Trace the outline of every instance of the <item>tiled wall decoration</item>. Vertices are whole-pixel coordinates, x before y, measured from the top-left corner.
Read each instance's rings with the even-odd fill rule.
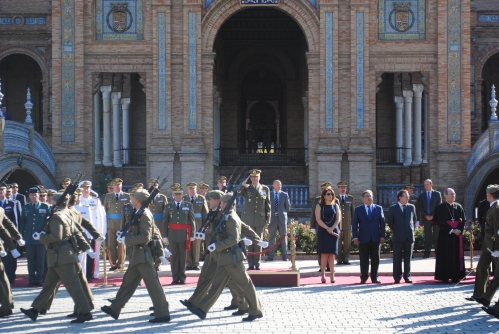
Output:
[[[158,13],[158,120],[159,118],[158,127],[159,130],[166,130],[166,104],[167,106],[166,97],[166,31],[166,24],[165,13]]]
[[[378,7],[378,40],[411,40],[426,39],[426,0],[379,0]]]
[[[334,36],[333,13],[331,12],[326,12],[325,15],[325,83],[325,129],[333,129],[333,62],[333,40]]]
[[[144,40],[144,0],[96,0],[95,14],[96,36],[96,40]]]
[[[61,96],[61,143],[70,143],[75,142],[75,54],[74,48],[75,44],[75,15],[74,0],[62,0],[61,3]]]

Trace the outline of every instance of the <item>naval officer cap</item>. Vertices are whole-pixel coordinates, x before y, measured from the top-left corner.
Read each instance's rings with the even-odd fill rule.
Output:
[[[116,178],[112,180],[112,183],[115,184],[121,183],[122,185],[123,181],[123,180],[119,178]]]
[[[87,180],[83,180],[85,181],[81,181],[79,184],[79,186],[80,188],[85,187],[90,187],[92,186],[92,182]]]
[[[261,172],[262,171],[257,169],[253,169],[249,171],[250,176],[256,177],[254,176],[260,176]]]
[[[337,183],[337,185],[338,187],[343,186],[347,187],[346,186],[349,184],[345,181],[341,181]]]
[[[40,191],[40,189],[38,187],[34,186],[35,187],[31,187],[29,190],[29,193],[39,193]],[[4,187],[3,187],[4,189],[6,188]],[[0,189],[2,188],[1,186]]]
[[[179,183],[175,183],[173,184],[169,187],[173,190],[177,188],[180,188],[180,184]]]
[[[149,180],[148,183],[151,184],[159,184],[159,180],[155,178],[153,178]]]
[[[321,187],[323,190],[326,189],[331,188],[332,184],[330,182],[326,182],[322,184],[321,183]]]
[[[140,188],[142,189],[136,189],[133,193],[134,198],[139,201],[142,202],[146,200],[147,200],[150,195],[148,191],[146,189]]]
[[[210,187],[208,184],[201,182],[199,185],[200,189],[201,188],[209,189]]]
[[[186,185],[188,188],[195,188],[197,187],[197,183],[195,182],[191,182]]]
[[[223,202],[227,202],[232,198],[233,194],[234,193],[225,193],[227,194],[223,194],[222,198],[221,196],[221,201]]]
[[[179,187],[175,188],[173,190],[174,195],[175,194],[183,194],[183,188]]]
[[[227,180],[228,179],[224,176],[221,176],[216,179],[217,183],[220,182],[226,182]]]
[[[220,200],[224,194],[222,191],[218,190],[211,190],[213,191],[209,191],[206,195],[206,198],[209,199],[209,198],[216,199]]]
[[[499,185],[495,184],[491,184],[487,186],[486,191],[487,193],[491,193],[491,194],[495,193],[499,191]]]

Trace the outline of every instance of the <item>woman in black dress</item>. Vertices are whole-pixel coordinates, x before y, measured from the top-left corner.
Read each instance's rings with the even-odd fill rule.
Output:
[[[455,202],[456,192],[451,188],[445,188],[444,193],[445,201],[438,205],[435,210],[433,221],[437,222],[440,229],[438,236],[435,270],[435,280],[439,280],[443,282],[447,282],[451,279],[455,284],[465,277],[463,241],[462,234],[466,220],[465,212],[461,205]]]
[[[331,283],[335,283],[334,273],[335,255],[337,255],[338,247],[338,238],[340,232],[338,226],[341,221],[341,215],[339,206],[335,201],[336,196],[332,189],[328,188],[323,190],[319,202],[316,206],[315,211],[316,220],[319,227],[317,231],[317,241],[318,247],[317,251],[321,254],[321,279],[322,283],[326,283],[325,276],[325,269],[328,262],[330,267],[330,277]]]

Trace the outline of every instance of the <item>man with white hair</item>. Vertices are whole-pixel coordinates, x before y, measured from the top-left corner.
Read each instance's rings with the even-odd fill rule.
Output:
[[[87,180],[80,182],[79,186],[82,190],[82,195],[78,208],[82,213],[94,226],[101,235],[105,235],[107,231],[106,213],[98,198],[92,196],[93,189],[91,190],[92,183]],[[86,269],[87,277],[98,279],[99,278],[100,256],[101,241],[97,240],[92,240],[91,243],[93,250],[97,255],[96,259],[87,258],[87,268],[82,269]]]

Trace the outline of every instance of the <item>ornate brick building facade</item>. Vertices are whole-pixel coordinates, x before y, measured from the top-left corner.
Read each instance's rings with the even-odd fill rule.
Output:
[[[28,1],[3,0],[0,4],[0,76],[5,96],[3,103],[12,113],[14,121],[23,122],[26,87],[35,92],[33,114],[34,128],[52,148],[55,171],[43,170],[55,182],[85,167],[95,183],[104,183],[112,176],[120,176],[130,183],[160,174],[163,169],[173,169],[173,180],[185,184],[192,180],[210,182],[218,175],[231,173],[235,166],[261,167],[265,184],[277,178],[295,186],[302,202],[315,195],[319,184],[326,181],[348,180],[351,193],[358,197],[365,188],[378,188],[378,202],[390,201],[394,190],[406,182],[421,184],[426,177],[434,179],[438,190],[451,185],[461,195],[471,190],[468,156],[473,145],[488,128],[490,89],[497,77],[499,53],[499,10],[493,7],[493,1],[443,0],[115,0],[78,1],[74,0]],[[7,151],[8,137],[3,140],[3,159],[0,163],[6,171],[14,166],[17,151]],[[27,150],[25,159],[29,160],[36,150]],[[43,166],[44,160],[32,158],[33,163]]]

